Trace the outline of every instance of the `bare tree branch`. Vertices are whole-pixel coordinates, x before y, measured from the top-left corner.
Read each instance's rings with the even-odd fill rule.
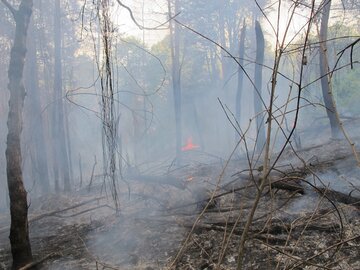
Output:
[[[146,27],[137,22],[137,21],[134,16],[132,11],[131,8],[122,3],[120,0],[116,0],[119,5],[124,8],[128,11],[130,16],[132,20],[140,30],[164,30],[169,28],[167,27],[161,27],[165,25],[169,22],[169,21],[173,19],[177,16],[179,15],[179,13],[174,15],[174,16],[169,18],[169,19],[162,23],[154,27]]]
[[[346,50],[350,48],[350,61],[351,69],[353,69],[353,62],[354,64],[353,57],[353,50],[355,45],[359,42],[360,42],[360,38],[357,38],[355,41],[350,44],[340,51],[337,55],[341,55],[338,58],[337,63],[336,61],[335,67],[336,67],[344,53],[345,53]]]
[[[253,81],[248,73],[245,69],[243,65],[241,65],[240,61],[241,60],[237,58],[231,53],[223,46],[217,42],[203,34],[196,30],[190,27],[175,19],[175,22],[192,32],[208,41],[218,47],[227,54],[228,58],[229,57],[236,62],[237,66],[238,65],[249,81],[254,88],[257,94],[261,100],[261,102],[266,109],[267,107],[267,106],[261,95],[259,91],[255,85],[254,81]]]
[[[3,3],[10,11],[14,17],[15,18],[17,14],[18,11],[6,0],[1,0]]]

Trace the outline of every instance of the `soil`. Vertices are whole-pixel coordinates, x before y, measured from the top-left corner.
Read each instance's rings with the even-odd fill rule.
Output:
[[[188,164],[167,174],[161,173],[149,175],[133,174],[119,184],[120,211],[115,210],[110,187],[100,178],[94,180],[91,187],[79,187],[71,193],[58,195],[49,195],[32,199],[29,210],[30,236],[34,258],[38,269],[136,269],[236,269],[240,238],[249,213],[253,205],[262,171],[261,164],[254,164],[250,171],[247,159],[234,159],[229,162],[222,160],[214,162],[193,162],[189,153]],[[246,244],[243,269],[360,269],[360,208],[356,201],[360,196],[360,172],[346,143],[332,141],[324,145],[314,146],[294,152],[287,150],[270,175],[271,182],[282,181],[283,185],[268,185],[260,199],[248,236]],[[11,259],[8,237],[9,217],[7,213],[0,213],[0,269],[10,269]],[[331,196],[333,190],[354,199],[351,204],[337,201],[337,197]],[[288,189],[290,184],[299,189]]]

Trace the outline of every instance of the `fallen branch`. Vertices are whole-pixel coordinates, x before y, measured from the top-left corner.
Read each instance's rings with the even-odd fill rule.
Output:
[[[339,224],[333,223],[329,223],[331,224],[323,224],[319,225],[315,224],[307,224],[309,225],[302,224],[296,225],[294,226],[290,224],[273,224],[262,231],[275,235],[289,232],[290,230],[294,232],[294,231],[299,230],[301,231],[305,229],[308,231],[318,231],[332,233],[336,232],[341,229]]]
[[[55,214],[54,216],[58,217],[59,218],[68,218],[73,217],[89,212],[97,209],[107,207],[105,208],[110,208],[112,210],[116,211],[116,209],[106,204],[104,204],[102,205],[96,206],[82,211],[80,212],[69,215],[59,215]]]
[[[304,188],[301,185],[293,183],[288,183],[288,182],[284,180],[279,180],[281,181],[275,181],[271,183],[271,188],[272,188],[289,191],[301,194],[305,194]]]
[[[37,221],[45,217],[53,216],[54,215],[71,210],[87,204],[92,203],[90,202],[98,201],[106,197],[104,196],[102,197],[96,198],[85,201],[77,204],[60,210],[56,210],[46,213],[30,218],[29,219],[29,223]]]
[[[326,188],[319,188],[318,190],[323,194],[325,195],[326,194],[329,199],[342,203],[349,205],[352,205],[358,208],[360,208],[360,198],[351,196],[338,191],[332,190],[330,190]]]
[[[49,254],[48,255],[44,257],[39,260],[32,262],[18,269],[19,270],[25,270],[32,269],[41,264],[45,261],[49,259],[50,258],[56,257],[60,257],[62,255],[56,252],[53,253]]]
[[[34,217],[29,218],[29,224],[33,222],[37,221],[43,218],[51,216],[54,216],[60,213],[68,211],[90,203],[96,201],[98,201],[106,197],[104,195],[103,197],[95,198],[85,201],[69,207],[63,209],[51,211]],[[10,227],[8,225],[7,227],[0,229],[0,233],[3,233],[9,231]]]

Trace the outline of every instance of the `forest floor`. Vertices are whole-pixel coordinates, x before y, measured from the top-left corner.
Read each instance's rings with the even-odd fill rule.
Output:
[[[40,269],[167,269],[171,266],[175,269],[236,269],[240,236],[257,192],[257,186],[261,173],[261,164],[254,164],[250,172],[247,159],[234,159],[229,162],[222,160],[210,163],[195,161],[167,174],[153,174],[131,175],[120,183],[120,213],[115,212],[109,186],[102,184],[101,178],[95,179],[90,187],[81,188],[68,194],[45,196],[31,200],[29,211],[30,235],[34,257]],[[330,141],[325,144],[312,146],[302,150],[285,152],[271,174],[271,181],[260,200],[246,243],[244,269],[360,269],[360,198],[360,169],[357,165],[346,142]],[[0,213],[0,269],[8,269],[11,263],[8,239],[8,213]],[[188,160],[198,160],[195,153],[188,153]]]

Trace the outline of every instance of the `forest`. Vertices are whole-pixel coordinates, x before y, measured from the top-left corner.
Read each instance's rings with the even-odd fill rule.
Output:
[[[360,269],[360,66],[360,2],[355,0],[83,0],[0,0],[0,270],[55,269],[97,269],[142,270],[171,269],[187,270],[296,269]]]

